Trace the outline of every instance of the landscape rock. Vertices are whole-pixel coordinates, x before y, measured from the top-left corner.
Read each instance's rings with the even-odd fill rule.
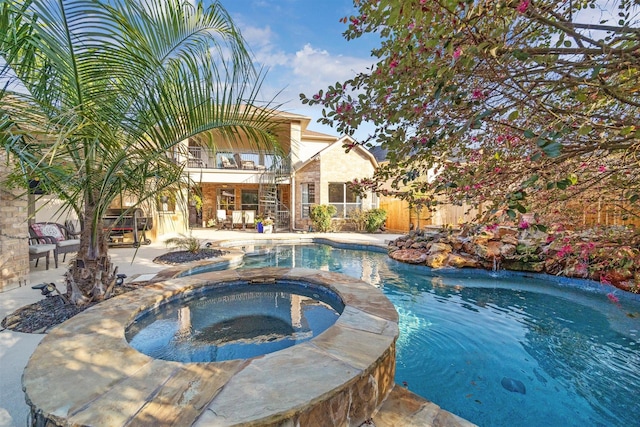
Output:
[[[411,264],[421,264],[425,262],[427,258],[427,252],[415,249],[400,249],[391,253],[390,257],[395,260]]]
[[[480,267],[478,260],[470,256],[457,253],[449,253],[446,263],[449,266],[457,268],[476,268]]]
[[[508,258],[513,257],[516,253],[516,245],[512,244],[504,244],[499,248],[500,253],[503,258]]]
[[[438,252],[436,253],[427,255],[426,260],[426,264],[430,267],[435,269],[442,268],[448,266],[447,262],[449,254],[445,252]]]
[[[445,243],[434,243],[430,246],[429,251],[429,255],[434,254],[443,252],[443,253],[447,254],[451,252],[453,248],[449,245]]]
[[[517,235],[508,234],[500,238],[500,240],[503,244],[507,244],[515,246],[514,247],[518,245],[519,241]]]
[[[501,256],[500,248],[503,244],[499,241],[489,241],[484,244],[478,244],[476,241],[476,253],[478,257],[488,260]]]

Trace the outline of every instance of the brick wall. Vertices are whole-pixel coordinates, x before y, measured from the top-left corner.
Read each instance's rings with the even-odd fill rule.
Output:
[[[6,291],[27,284],[29,271],[29,266],[27,222],[27,198],[16,196],[22,191],[10,190],[1,184],[0,189],[0,292]],[[4,182],[7,172],[7,160],[6,153],[0,153],[0,182]]]

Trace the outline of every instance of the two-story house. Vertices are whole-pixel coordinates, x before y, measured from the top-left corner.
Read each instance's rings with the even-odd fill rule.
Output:
[[[347,183],[353,179],[372,175],[377,165],[375,158],[365,149],[357,147],[346,153],[343,144],[350,141],[348,137],[339,138],[307,129],[311,118],[296,114],[279,112],[276,117],[278,124],[274,133],[282,151],[279,155],[256,146],[249,138],[241,137],[229,143],[213,134],[216,150],[205,148],[196,137],[183,142],[183,146],[176,151],[176,160],[185,162],[185,172],[196,187],[192,192],[188,218],[183,219],[191,227],[200,227],[211,223],[228,228],[253,227],[253,219],[259,216],[268,216],[274,220],[276,229],[281,231],[306,230],[310,227],[309,208],[315,204],[334,204],[338,211],[337,218],[346,218],[351,210],[377,208],[377,199],[372,194],[362,199],[348,188]],[[159,206],[159,226],[172,222],[175,227],[183,218],[173,210],[171,203],[164,203]]]

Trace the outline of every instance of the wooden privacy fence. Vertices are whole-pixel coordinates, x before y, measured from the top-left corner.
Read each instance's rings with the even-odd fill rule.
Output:
[[[391,232],[407,232],[413,228],[423,228],[428,225],[441,226],[456,226],[460,224],[473,222],[478,211],[466,205],[460,206],[447,204],[439,205],[434,211],[410,209],[408,202],[390,197],[380,197],[380,208],[387,212],[386,229]],[[623,204],[607,203],[602,202],[590,203],[573,202],[565,205],[561,212],[551,215],[556,218],[541,218],[542,222],[548,224],[560,222],[571,228],[584,228],[598,225],[607,226],[631,226],[640,227],[640,218],[637,211],[633,210],[631,206]]]
[[[451,226],[456,226],[462,223],[470,222],[475,216],[477,212],[476,210],[470,210],[468,206],[442,205],[438,206],[433,212],[425,208],[418,210],[414,208],[410,208],[408,202],[402,200],[391,198],[381,198],[379,207],[387,212],[386,229],[391,232],[407,232],[411,229],[423,228],[428,225]]]

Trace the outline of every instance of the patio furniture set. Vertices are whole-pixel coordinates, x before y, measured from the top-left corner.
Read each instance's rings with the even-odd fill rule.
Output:
[[[79,251],[80,241],[78,237],[80,233],[75,231],[70,223],[63,225],[58,223],[46,222],[38,222],[29,225],[29,261],[36,260],[35,266],[37,267],[39,259],[44,257],[46,261],[46,269],[49,269],[51,254],[53,256],[55,268],[58,268],[58,258],[61,253],[63,256],[63,262],[65,261],[67,253],[74,253]]]

